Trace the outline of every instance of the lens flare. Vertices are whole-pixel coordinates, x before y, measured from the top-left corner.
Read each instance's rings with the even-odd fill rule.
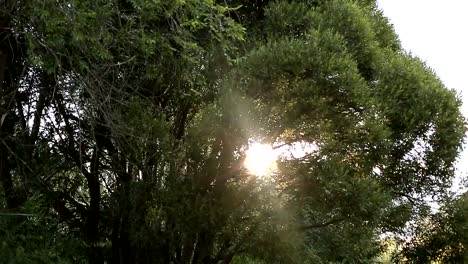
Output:
[[[277,167],[276,161],[278,157],[278,155],[271,145],[256,142],[252,142],[246,152],[246,155],[244,163],[245,168],[252,174],[261,177],[268,175],[275,171]]]

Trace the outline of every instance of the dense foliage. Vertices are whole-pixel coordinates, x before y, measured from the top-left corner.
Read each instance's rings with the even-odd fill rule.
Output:
[[[410,224],[416,224],[411,239],[395,257],[403,261],[419,263],[431,260],[466,261],[466,198],[452,198],[447,191],[454,175],[454,166],[465,132],[465,121],[460,112],[460,101],[422,61],[403,51],[391,26],[372,0],[276,0],[184,0],[171,1],[127,0],[91,0],[27,1],[0,0],[0,259],[12,263],[367,263],[376,262],[383,249],[381,241],[383,233],[409,237]],[[308,151],[300,157],[282,156],[278,162],[278,169],[268,177],[257,178],[244,168],[245,151],[252,140],[278,145],[305,145]],[[439,213],[431,214],[424,199],[429,196],[447,203]]]
[[[468,192],[454,199],[451,199],[445,202],[441,210],[436,213],[431,214],[419,220],[415,226],[415,238],[409,241],[403,242],[404,248],[400,254],[414,263],[464,263],[468,258],[468,251],[466,247],[468,244]]]

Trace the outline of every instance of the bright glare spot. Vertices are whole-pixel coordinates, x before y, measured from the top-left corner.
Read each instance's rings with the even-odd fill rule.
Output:
[[[278,168],[276,162],[278,155],[271,145],[258,143],[259,142],[254,142],[249,145],[248,151],[247,149],[246,153],[246,157],[244,163],[244,165],[250,173],[260,177],[267,175],[273,172]]]

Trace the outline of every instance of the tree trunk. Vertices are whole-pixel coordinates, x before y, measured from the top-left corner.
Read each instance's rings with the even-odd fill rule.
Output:
[[[15,121],[13,116],[15,105],[16,85],[20,78],[24,68],[24,45],[19,43],[18,39],[13,36],[10,26],[12,12],[17,1],[1,1],[0,6],[0,96],[0,178],[8,208],[13,209],[20,207],[24,202],[24,198],[16,192],[13,182],[13,176],[11,172],[13,163],[9,159],[11,153],[7,144],[9,138],[13,136],[14,132]]]

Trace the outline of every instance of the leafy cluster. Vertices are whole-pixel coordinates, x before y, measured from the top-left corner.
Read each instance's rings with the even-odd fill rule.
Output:
[[[458,206],[464,198],[431,217],[423,198],[430,195],[441,200],[446,198],[465,131],[465,121],[459,110],[461,102],[421,60],[403,51],[391,26],[373,1],[324,0],[304,1],[188,0],[166,1],[130,0],[97,0],[23,1],[7,0],[0,3],[0,80],[0,256],[10,263],[373,263],[382,252],[381,234],[388,233],[407,235],[408,223],[418,223],[413,239],[399,253],[404,261],[460,261],[466,259],[465,216]],[[250,174],[243,165],[249,142],[254,139],[277,145],[308,146],[302,157],[280,156],[277,170],[263,180]]]

